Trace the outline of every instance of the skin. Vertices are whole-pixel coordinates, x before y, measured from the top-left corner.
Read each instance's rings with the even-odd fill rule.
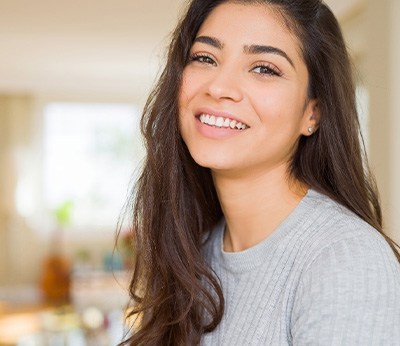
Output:
[[[317,99],[307,99],[308,72],[302,57],[299,41],[289,30],[279,15],[268,5],[246,5],[228,2],[218,6],[208,17],[200,28],[191,50],[191,59],[184,70],[180,96],[180,128],[182,136],[193,158],[199,165],[210,168],[227,224],[224,239],[224,251],[240,251],[255,245],[270,235],[279,224],[292,212],[309,188],[287,176],[289,161],[301,137],[310,135],[308,128],[317,129],[319,116]],[[199,122],[201,112],[236,120],[248,125],[245,130],[218,128]],[[267,49],[259,46],[272,47]]]

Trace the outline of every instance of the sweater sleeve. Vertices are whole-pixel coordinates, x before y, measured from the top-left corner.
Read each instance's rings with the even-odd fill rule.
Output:
[[[294,346],[317,345],[326,346],[367,345],[400,345],[400,266],[390,247],[380,234],[367,233],[366,235],[339,240],[323,249],[303,273],[296,295],[291,318],[291,333]]]

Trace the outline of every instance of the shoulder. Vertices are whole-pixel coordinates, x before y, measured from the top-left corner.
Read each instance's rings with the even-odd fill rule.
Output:
[[[358,292],[372,295],[389,293],[389,291],[395,291],[400,292],[400,265],[392,249],[383,237],[374,229],[370,230],[361,228],[359,232],[351,232],[346,237],[342,236],[335,240],[333,240],[322,246],[316,251],[304,267],[300,279],[300,285],[304,287],[314,288],[317,290],[334,290],[330,293],[340,293],[340,289],[357,289]]]
[[[310,250],[309,255],[302,269],[295,297],[292,316],[292,332],[296,344],[302,344],[314,339],[334,345],[350,344],[379,345],[383,344],[392,345],[400,336],[400,266],[390,246],[379,232],[351,212],[327,198],[317,194],[312,203],[320,205],[311,218],[319,225],[313,228],[314,238],[310,235],[305,242]],[[318,224],[318,213],[325,215],[324,222]]]
[[[304,247],[303,252],[306,257],[305,263],[306,267],[316,266],[320,263],[334,258],[338,261],[352,261],[362,258],[364,262],[368,260],[379,263],[385,260],[392,264],[395,268],[399,267],[398,262],[391,248],[383,236],[374,228],[348,209],[329,198],[315,191],[312,191],[308,194],[306,204],[310,210],[307,217],[304,221],[305,224],[302,237],[299,246]]]
[[[298,259],[299,281],[297,297],[314,299],[313,294],[317,295],[317,299],[321,299],[321,303],[331,304],[333,295],[340,301],[346,301],[346,294],[358,293],[360,297],[373,300],[383,294],[386,298],[392,293],[400,303],[400,265],[392,249],[381,233],[346,208],[333,201],[329,198],[314,191],[310,194],[308,202],[312,210],[307,221],[308,226],[304,228],[298,245],[301,255]]]

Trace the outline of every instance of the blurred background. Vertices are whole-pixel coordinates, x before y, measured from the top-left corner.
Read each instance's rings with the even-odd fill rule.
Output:
[[[78,2],[42,0],[0,0],[0,345],[116,345],[125,329],[123,320],[128,300],[127,289],[132,254],[129,249],[129,222],[122,224],[120,241],[114,253],[116,225],[144,154],[138,129],[140,114],[148,93],[161,69],[169,36],[183,8],[183,0],[82,0]],[[400,81],[400,2],[396,0],[328,0],[329,4],[339,19],[356,69],[357,89],[361,121],[370,161],[380,188],[388,235],[400,241]]]

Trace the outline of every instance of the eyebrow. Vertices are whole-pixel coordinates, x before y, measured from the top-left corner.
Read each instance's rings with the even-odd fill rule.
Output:
[[[290,57],[282,50],[276,47],[265,45],[246,45],[242,48],[245,54],[275,54],[280,56],[286,59],[295,70],[294,63]],[[204,43],[212,46],[218,49],[223,49],[224,45],[221,41],[216,38],[207,36],[199,36],[195,38],[194,42]]]
[[[204,43],[212,46],[219,49],[223,49],[224,46],[222,42],[216,38],[207,36],[199,36],[195,38],[194,42]]]
[[[259,45],[252,45],[248,46],[244,46],[244,52],[247,54],[264,54],[262,53],[275,54],[281,56],[287,60],[294,69],[295,69],[295,67],[293,62],[291,58],[282,50],[276,47],[271,46]]]

